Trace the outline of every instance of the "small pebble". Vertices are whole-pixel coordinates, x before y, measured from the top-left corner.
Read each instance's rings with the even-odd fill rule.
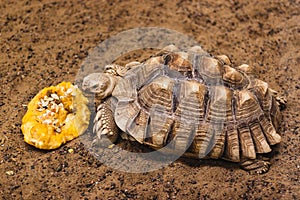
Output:
[[[74,154],[74,151],[71,147],[69,150],[68,148],[68,153],[72,154],[73,152]]]
[[[7,137],[4,135],[5,136],[1,136],[0,139],[0,146],[3,146],[6,141],[7,141]]]
[[[14,175],[14,171],[10,170],[5,172],[7,176],[8,175],[10,176]]]

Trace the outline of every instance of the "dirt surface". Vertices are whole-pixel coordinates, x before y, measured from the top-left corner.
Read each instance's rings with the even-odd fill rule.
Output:
[[[0,143],[0,199],[300,199],[300,150],[299,146],[300,118],[300,36],[300,12],[298,0],[230,1],[215,0],[211,1],[138,1],[81,1],[31,0],[23,1],[1,0],[0,5],[0,111]],[[285,95],[288,101],[287,108],[283,113],[283,122],[281,130],[282,143],[276,147],[272,155],[272,166],[268,173],[261,175],[252,175],[240,169],[237,164],[219,160],[210,161],[180,160],[162,169],[139,174],[122,172],[106,166],[90,154],[79,137],[54,151],[41,151],[25,143],[20,128],[22,118],[26,111],[26,106],[38,91],[45,87],[64,81],[74,81],[82,63],[97,44],[125,30],[140,27],[158,27],[172,29],[192,37],[202,45],[204,49],[213,54],[227,54],[236,65],[246,63],[256,67],[259,77],[269,83],[270,87]]]

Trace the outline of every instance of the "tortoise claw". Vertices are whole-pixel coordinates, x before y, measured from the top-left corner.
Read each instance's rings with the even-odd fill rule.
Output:
[[[287,101],[285,97],[280,97],[278,96],[275,98],[278,105],[281,111],[282,110],[286,108],[286,105]]]
[[[281,96],[279,96],[278,92],[274,90],[269,88],[270,92],[272,92],[275,97],[275,99],[277,103],[278,107],[279,105],[280,110],[282,110],[286,108],[287,101],[285,97]]]

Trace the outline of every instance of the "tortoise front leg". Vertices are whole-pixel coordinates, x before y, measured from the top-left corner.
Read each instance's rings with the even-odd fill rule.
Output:
[[[108,146],[115,142],[118,138],[118,129],[116,123],[115,123],[110,101],[108,100],[109,101],[105,101],[98,106],[96,116],[94,120],[94,124],[93,131],[97,136],[93,142],[94,146],[95,144],[103,146]]]

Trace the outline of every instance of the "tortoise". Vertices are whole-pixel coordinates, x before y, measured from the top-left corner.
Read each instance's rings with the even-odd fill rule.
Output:
[[[258,173],[268,172],[270,165],[269,159],[265,159],[262,155],[271,152],[271,147],[281,141],[281,137],[278,132],[281,117],[280,108],[284,107],[286,102],[282,97],[278,96],[276,91],[269,88],[267,83],[255,77],[255,69],[251,66],[244,64],[234,67],[226,55],[213,56],[204,51],[200,46],[194,46],[186,51],[180,51],[174,44],[166,47],[158,53],[141,62],[131,62],[124,66],[113,64],[107,65],[104,72],[90,74],[83,79],[82,88],[87,92],[95,93],[101,102],[97,109],[93,130],[99,140],[103,139],[104,134],[114,143],[120,135],[125,139],[131,139],[154,149],[160,149],[169,144],[170,151],[185,150],[185,156],[202,159],[207,158],[216,159],[220,158],[234,162],[238,162],[243,169]]]

